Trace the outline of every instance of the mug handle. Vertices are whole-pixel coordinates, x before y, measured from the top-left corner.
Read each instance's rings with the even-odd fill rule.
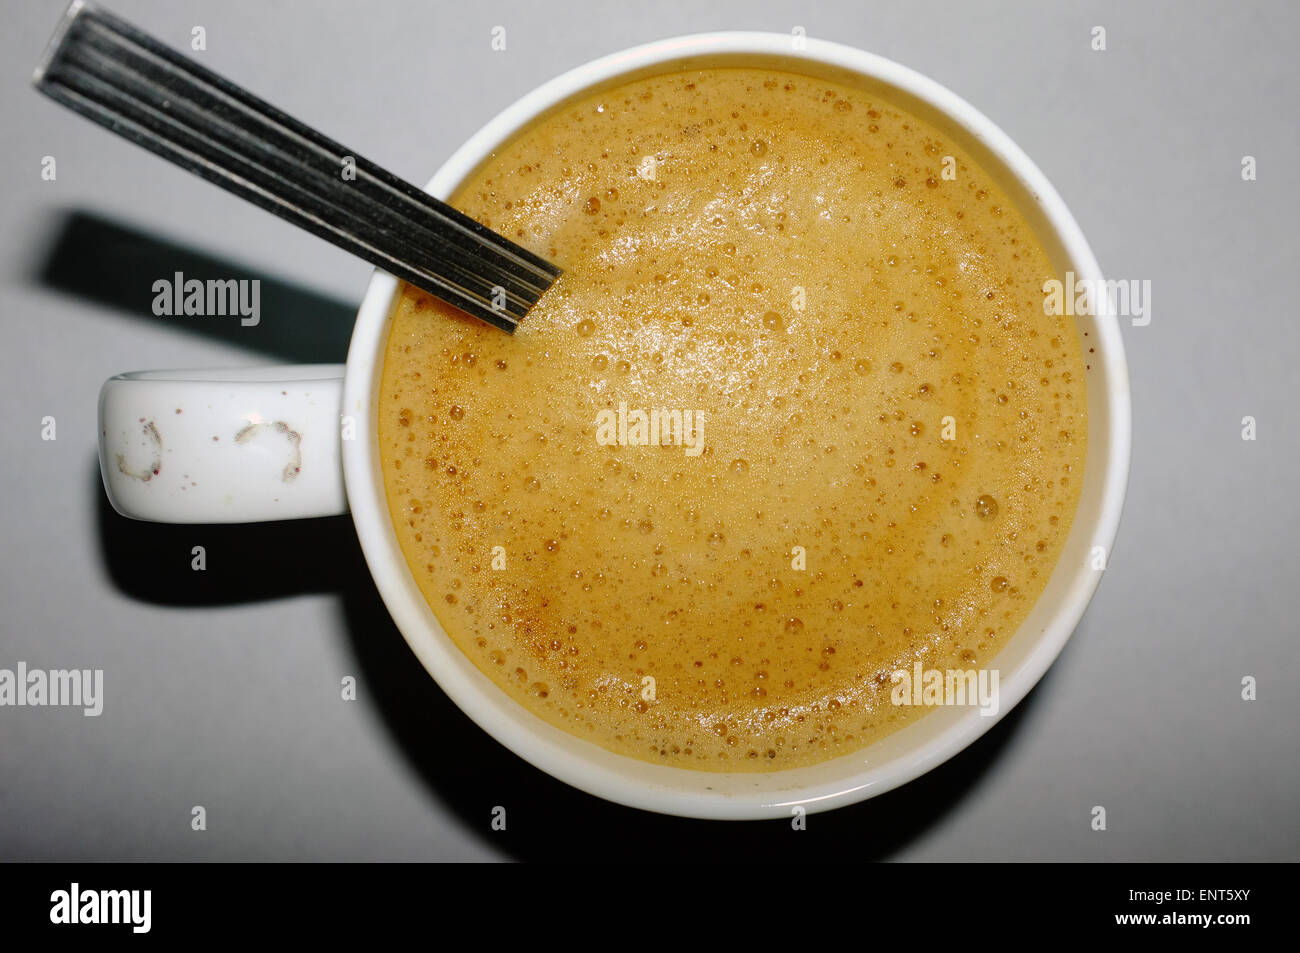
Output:
[[[359,422],[340,416],[344,365],[337,364],[217,370],[150,371],[122,374],[105,381],[99,396],[99,460],[107,496],[117,512],[132,519],[170,523],[238,523],[338,515],[348,511],[341,464],[341,440],[354,437]]]

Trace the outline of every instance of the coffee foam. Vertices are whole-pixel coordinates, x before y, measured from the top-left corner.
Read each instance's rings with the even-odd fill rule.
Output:
[[[973,669],[988,663],[1031,609],[1059,556],[1077,504],[1086,447],[1086,369],[1073,319],[1043,314],[1041,283],[1054,274],[1035,236],[997,187],[956,145],[910,114],[838,84],[768,70],[720,69],[649,77],[568,105],[500,149],[453,198],[453,205],[565,267],[565,274],[510,338],[409,287],[395,311],[382,382],[378,436],[393,523],[416,580],[450,636],[483,672],[529,710],[569,731],[632,757],[705,770],[772,770],[808,764],[855,750],[903,725],[920,710],[891,706],[889,674],[905,667]],[[703,413],[703,451],[692,458],[678,445],[597,442],[597,415],[621,408]]]

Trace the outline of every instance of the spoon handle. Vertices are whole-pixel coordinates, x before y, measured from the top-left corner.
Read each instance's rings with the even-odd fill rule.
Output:
[[[79,0],[74,0],[33,78],[38,90],[135,143],[500,328],[510,331],[561,272],[557,267],[287,115],[109,13]]]

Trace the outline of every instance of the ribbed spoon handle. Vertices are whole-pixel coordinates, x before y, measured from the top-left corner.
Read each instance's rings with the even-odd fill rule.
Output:
[[[560,273],[560,269],[280,111],[107,12],[77,0],[68,11],[37,70],[34,81],[42,92],[132,141],[486,321],[510,332]]]

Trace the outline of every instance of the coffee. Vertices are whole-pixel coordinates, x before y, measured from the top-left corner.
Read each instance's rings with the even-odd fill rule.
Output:
[[[452,197],[453,205],[566,268],[512,338],[408,286],[401,292],[387,346],[378,411],[380,453],[393,526],[415,579],[449,636],[483,673],[534,715],[615,752],[674,766],[715,771],[780,770],[850,753],[897,729],[926,709],[890,703],[894,671],[986,667],[1034,606],[1061,552],[1079,499],[1087,437],[1085,365],[1073,318],[1044,315],[1042,284],[1055,273],[1030,226],[986,173],[932,125],[872,94],[807,76],[756,68],[716,68],[643,77],[563,105],[498,149]]]

